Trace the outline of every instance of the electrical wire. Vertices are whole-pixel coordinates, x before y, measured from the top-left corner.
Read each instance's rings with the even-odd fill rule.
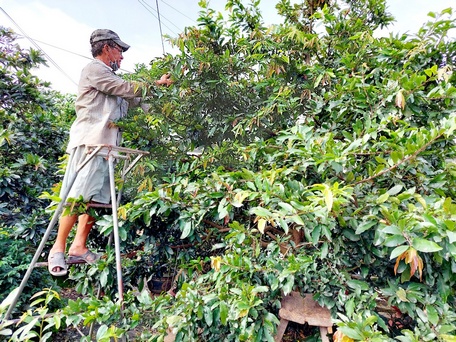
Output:
[[[184,13],[180,11],[174,7],[163,0],[161,0],[161,2],[168,6],[180,14],[184,16],[189,19],[196,24],[198,23],[192,18],[188,16]]]
[[[138,0],[139,3],[151,14],[158,20],[160,20],[159,19],[156,13],[157,11],[150,5],[144,0]],[[171,21],[162,15],[159,16],[164,19],[172,25],[178,30],[180,31],[182,29],[176,25]],[[178,35],[175,31],[165,24],[163,22],[163,26],[165,27],[175,35]]]
[[[156,0],[157,13],[158,17],[159,26],[160,32],[161,41],[162,45],[163,53],[165,56],[165,51],[163,37],[162,28],[160,12],[159,11],[158,0]]]
[[[93,60],[93,57],[86,56],[79,53],[74,52],[54,45],[32,38],[30,39],[32,39],[36,42],[43,44],[62,51],[88,60]],[[131,71],[121,68],[118,70],[124,72],[128,73],[132,73]],[[18,34],[17,33],[18,36],[25,37],[25,36]]]
[[[25,32],[14,20],[1,6],[0,9],[10,20],[22,33],[24,37],[26,37],[38,50],[42,52],[49,62],[50,62],[64,75],[74,84],[77,86],[78,85],[61,67],[43,50],[33,39],[28,36]]]
[[[93,58],[88,56],[83,55],[79,53],[74,52],[51,44],[41,41],[37,39],[31,38],[32,39],[36,42],[46,45],[51,47],[68,53],[83,58],[90,60],[94,59]],[[19,34],[17,35],[23,37],[27,38],[25,36]]]

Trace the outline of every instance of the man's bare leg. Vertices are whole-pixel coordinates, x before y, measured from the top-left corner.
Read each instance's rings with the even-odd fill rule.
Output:
[[[54,244],[49,253],[51,257],[54,253],[61,252],[65,253],[66,247],[66,242],[69,234],[75,223],[77,219],[77,215],[66,215],[60,217],[58,232],[56,240]],[[61,267],[53,267],[53,271],[57,272],[61,271]]]
[[[79,216],[78,226],[74,240],[69,249],[68,254],[71,256],[79,256],[84,254],[89,250],[86,246],[87,239],[90,232],[96,220],[91,216],[87,214],[84,214]]]

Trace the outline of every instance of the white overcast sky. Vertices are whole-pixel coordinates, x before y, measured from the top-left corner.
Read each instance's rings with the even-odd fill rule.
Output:
[[[0,25],[12,28],[16,33],[21,34],[21,30],[35,41],[58,66],[60,70],[49,62],[49,67],[43,67],[35,72],[41,79],[51,82],[53,88],[62,92],[76,93],[80,71],[91,59],[89,40],[91,32],[98,28],[108,28],[117,32],[122,40],[131,45],[130,50],[125,53],[121,68],[133,72],[137,63],[147,63],[152,59],[163,55],[162,41],[160,37],[160,29],[157,17],[157,2],[161,20],[163,33],[174,37],[181,33],[185,27],[197,25],[199,9],[197,0],[0,0]],[[456,0],[387,0],[388,10],[396,18],[396,22],[389,30],[396,33],[408,32],[415,33],[428,19],[427,14],[432,11],[437,12],[452,6],[456,12]],[[281,19],[277,16],[275,6],[277,0],[261,0],[262,15],[266,25],[277,23]],[[209,6],[219,11],[223,11],[226,0],[211,0]],[[24,48],[31,46],[27,38],[21,38],[18,43]],[[164,45],[165,52],[172,52],[170,45],[165,40]]]

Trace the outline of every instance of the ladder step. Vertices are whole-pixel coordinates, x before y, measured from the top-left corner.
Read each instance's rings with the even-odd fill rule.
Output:
[[[86,205],[88,206],[86,207],[91,208],[89,207],[96,208],[103,208],[112,209],[112,204],[93,203],[90,203]]]
[[[112,209],[112,204],[94,203],[89,203],[85,206],[87,206],[87,208],[101,208]],[[72,203],[68,202],[65,205],[65,206],[70,207],[73,205]]]

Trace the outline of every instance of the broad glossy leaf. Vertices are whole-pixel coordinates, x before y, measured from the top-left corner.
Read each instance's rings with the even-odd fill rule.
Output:
[[[284,208],[284,213],[288,214],[292,214],[296,212],[296,211],[290,204],[283,202],[279,202],[278,204],[283,210]]]
[[[412,241],[412,246],[417,250],[421,252],[429,253],[436,252],[442,250],[442,247],[441,247],[436,243],[435,242],[420,238],[414,238]]]
[[[373,227],[374,226],[379,222],[376,221],[367,221],[369,222],[364,222],[360,224],[357,228],[355,232],[357,234],[361,234],[366,231]]]
[[[392,259],[396,258],[400,255],[402,254],[409,249],[409,246],[407,245],[402,245],[404,246],[399,246],[394,249],[393,250],[390,255],[390,259]]]
[[[250,209],[250,214],[253,214],[260,217],[271,217],[272,215],[272,213],[267,209],[263,207],[254,207]]]
[[[191,234],[193,229],[192,224],[192,222],[188,221],[184,223],[184,226],[182,230],[181,239],[183,239],[187,237]]]
[[[433,325],[437,325],[439,321],[439,316],[437,311],[433,305],[427,305],[426,307],[426,311],[428,318],[429,322],[433,324]]]
[[[456,232],[447,230],[446,233],[448,237],[450,243],[453,244],[455,241],[456,243]]]
[[[387,191],[387,193],[391,196],[393,196],[397,194],[402,190],[403,186],[404,185],[398,184],[400,185],[396,185]]]
[[[388,247],[395,247],[402,244],[407,241],[403,235],[392,235],[385,239],[384,243],[382,244]]]
[[[383,203],[388,200],[388,199],[390,195],[387,191],[386,193],[385,193],[381,195],[376,199],[376,203],[379,204]]]

